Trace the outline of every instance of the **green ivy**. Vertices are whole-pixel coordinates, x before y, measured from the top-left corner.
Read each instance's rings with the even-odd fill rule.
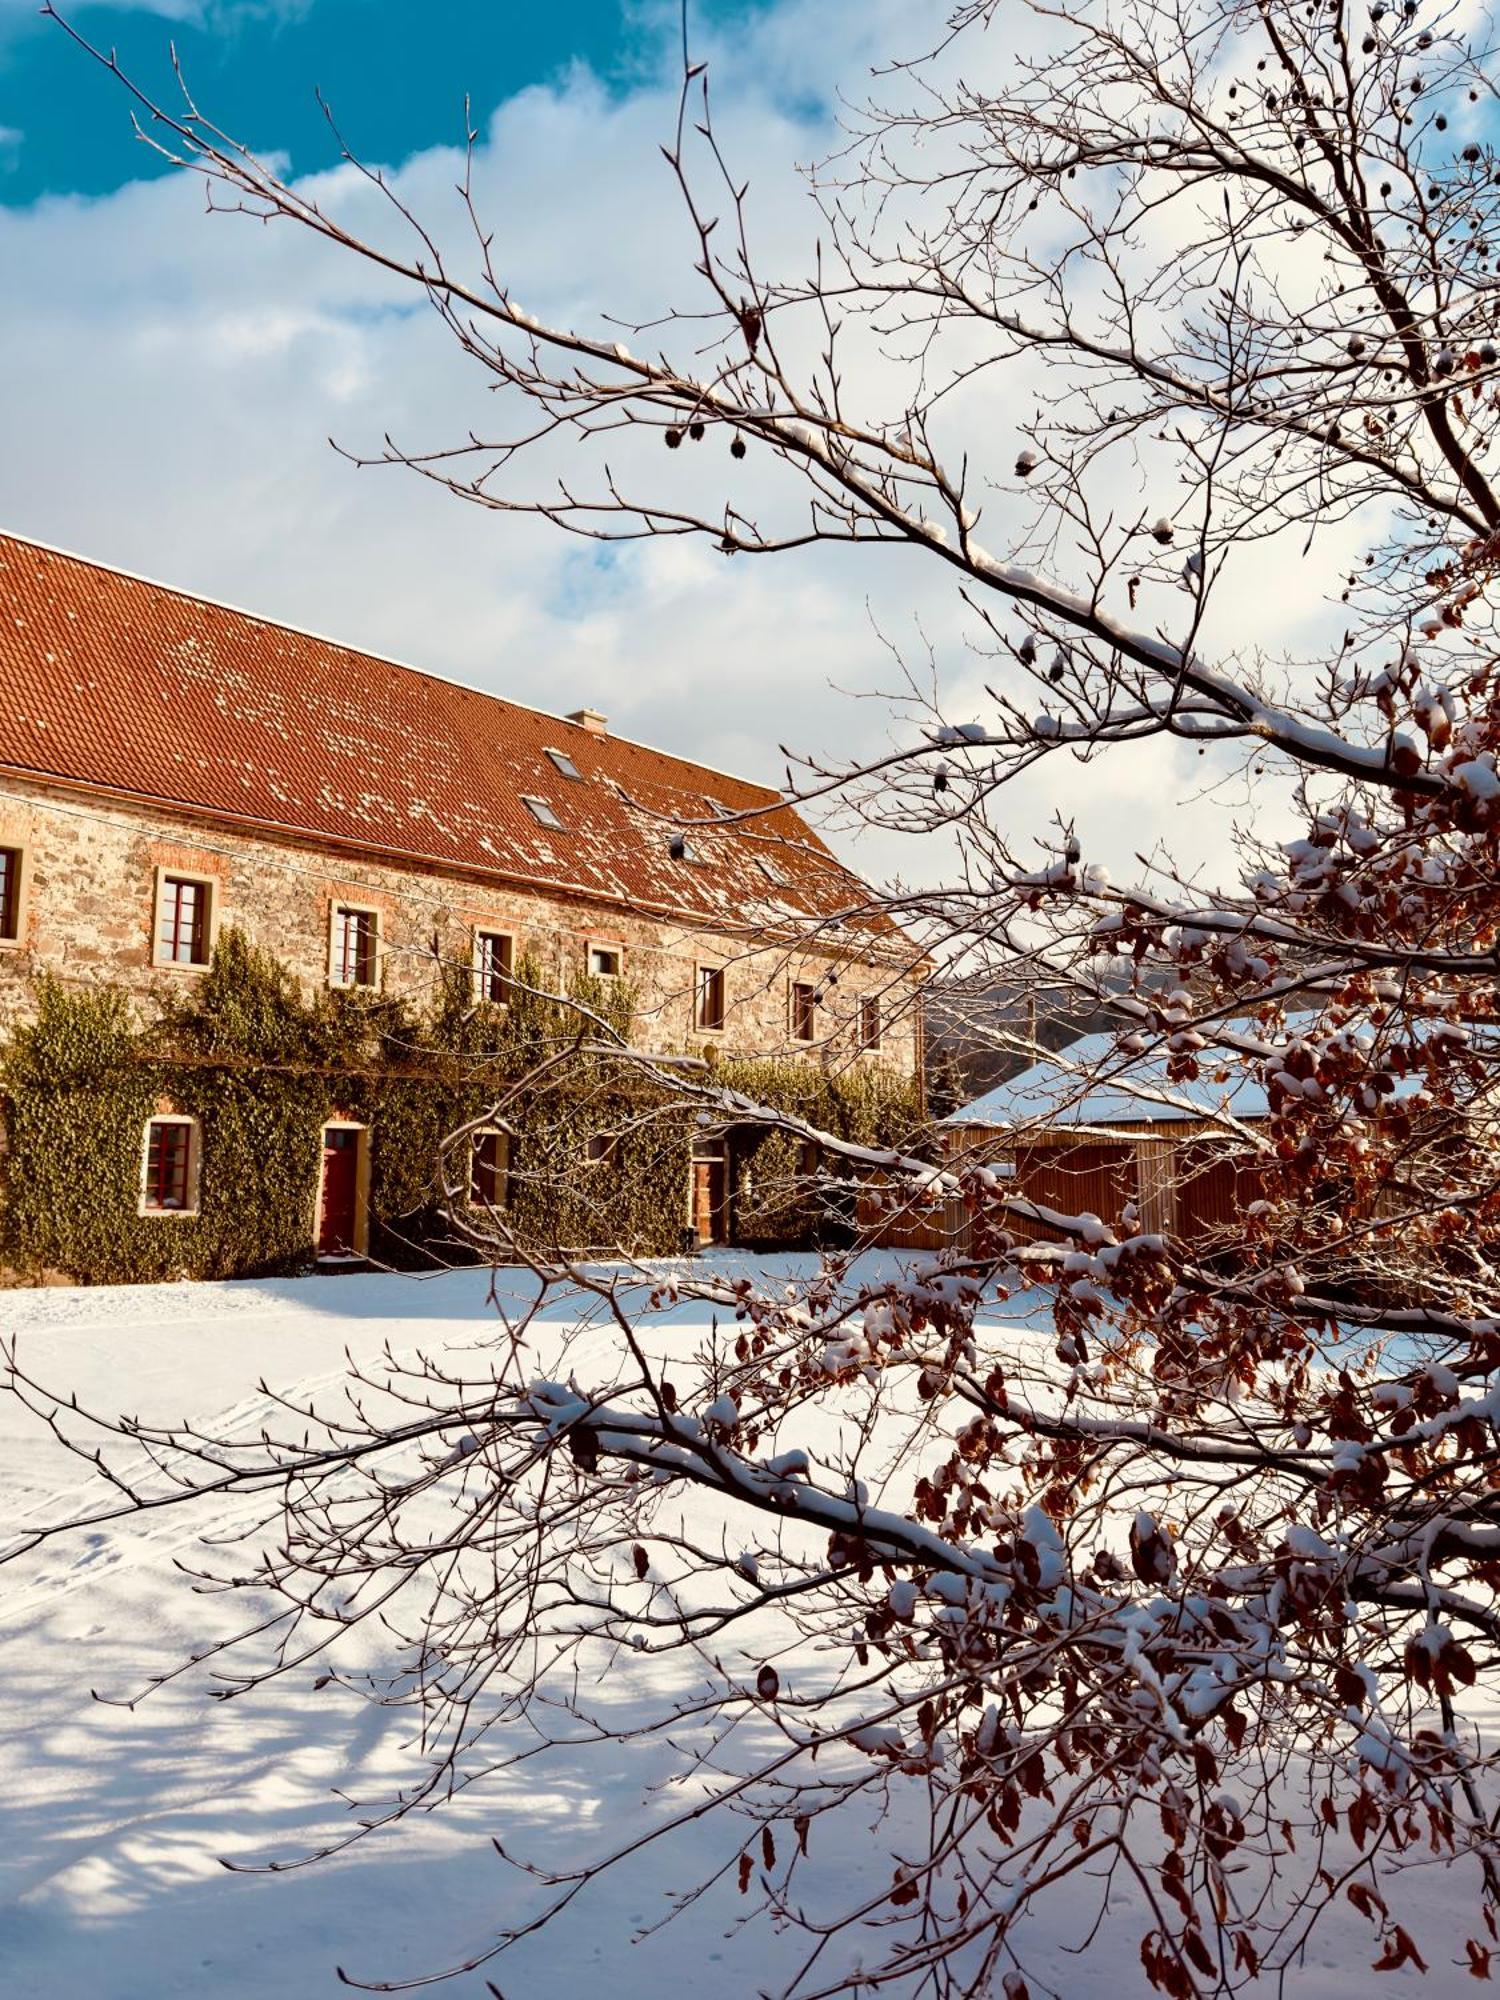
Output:
[[[430,1017],[378,996],[326,992],[308,1000],[286,969],[231,928],[221,935],[211,969],[186,992],[163,993],[151,1021],[141,1024],[121,990],[37,979],[34,1012],[0,1047],[9,1149],[0,1204],[0,1267],[27,1278],[54,1271],[88,1283],[277,1274],[309,1266],[323,1123],[339,1115],[371,1126],[371,1256],[402,1267],[467,1254],[453,1239],[440,1182],[440,1140],[503,1100],[512,1158],[510,1220],[522,1242],[667,1254],[680,1247],[693,1127],[691,1116],[610,1057],[581,1051],[580,1012],[540,992],[537,966],[523,960],[508,1007],[475,1006],[464,974],[447,974]],[[879,1068],[832,1075],[807,1062],[723,1062],[717,1073],[735,1088],[865,1144],[910,1136],[918,1118],[912,1086]],[[797,1147],[779,1136],[741,1131],[734,1141],[746,1241],[806,1242],[814,1220],[796,1190]],[[203,1134],[199,1212],[184,1218],[137,1214],[144,1124],[160,1105],[197,1117]],[[628,1039],[635,1000],[626,982],[579,978],[570,996]],[[609,1133],[612,1158],[587,1165],[588,1139]],[[540,1088],[525,1082],[554,1057]]]

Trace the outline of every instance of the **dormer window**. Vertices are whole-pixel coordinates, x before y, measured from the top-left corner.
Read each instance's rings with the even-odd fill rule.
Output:
[[[544,753],[561,776],[570,780],[582,782],[582,775],[569,755],[560,749],[546,746]]]
[[[553,808],[544,798],[528,795],[522,795],[522,802],[538,822],[545,827],[555,830],[564,830],[564,824]]]

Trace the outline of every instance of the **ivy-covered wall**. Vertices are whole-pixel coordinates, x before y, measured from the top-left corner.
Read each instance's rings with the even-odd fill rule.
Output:
[[[463,1254],[442,1211],[440,1139],[502,1098],[512,1139],[509,1217],[522,1242],[667,1254],[680,1249],[693,1125],[687,1113],[654,1097],[619,1066],[573,1054],[580,1018],[569,1008],[518,988],[506,1009],[473,1005],[466,980],[454,980],[428,1019],[399,1002],[328,992],[309,1000],[278,962],[227,929],[208,973],[141,1023],[123,992],[106,986],[71,988],[43,975],[32,1017],[0,1045],[7,1151],[0,1191],[0,1268],[23,1278],[57,1271],[88,1283],[277,1274],[309,1266],[324,1123],[346,1116],[371,1127],[371,1256],[399,1266]],[[918,1114],[912,1086],[880,1069],[829,1075],[811,1063],[724,1062],[723,1080],[846,1136],[872,1141],[910,1135]],[[817,1222],[801,1193],[797,1146],[776,1136],[733,1136],[738,1240],[784,1244],[807,1241]],[[144,1124],[165,1108],[200,1120],[202,1170],[196,1215],[138,1214]],[[620,982],[580,982],[576,997],[628,1033],[632,995]],[[587,1165],[589,1136],[611,1133],[612,1158]],[[558,1057],[539,1086],[525,1083],[550,1056]]]

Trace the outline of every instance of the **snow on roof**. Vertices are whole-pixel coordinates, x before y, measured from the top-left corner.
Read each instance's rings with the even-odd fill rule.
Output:
[[[1113,1030],[1086,1035],[952,1113],[945,1125],[1000,1128],[1030,1124],[1057,1126],[1100,1126],[1196,1120],[1227,1111],[1241,1120],[1266,1117],[1268,1106],[1265,1090],[1247,1065],[1219,1061],[1210,1050],[1200,1058],[1202,1074],[1194,1081],[1169,1081],[1168,1054],[1164,1048],[1136,1058],[1121,1053]]]
[[[0,532],[0,772],[94,788],[423,865],[457,868],[708,922],[757,921],[766,913],[768,860],[794,917],[843,922],[867,938],[895,939],[895,927],[791,804],[775,790],[416,669]],[[703,821],[709,790],[729,820],[691,832],[698,867],[684,868],[670,857],[665,832],[675,820]],[[552,812],[546,820],[524,801],[532,794]]]

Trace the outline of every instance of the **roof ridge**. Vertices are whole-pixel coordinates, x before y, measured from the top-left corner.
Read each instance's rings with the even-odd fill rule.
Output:
[[[259,625],[283,631],[399,670],[559,724],[569,729],[581,728],[569,717],[442,673],[283,618],[278,618],[115,564],[0,526],[0,543],[9,542],[124,579],[204,607],[221,610]],[[764,794],[767,800],[797,807],[781,789],[627,735],[613,734],[603,738],[658,757],[689,771],[722,778]]]

